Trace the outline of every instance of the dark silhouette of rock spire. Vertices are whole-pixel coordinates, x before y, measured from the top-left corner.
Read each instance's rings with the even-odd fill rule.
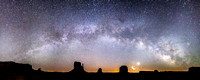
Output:
[[[120,67],[120,69],[119,73],[123,74],[127,74],[128,72],[128,67],[125,65],[124,65]]]
[[[120,80],[128,80],[128,67],[126,65],[122,65],[119,70],[120,78]]]
[[[101,68],[99,68],[97,72],[99,74],[103,73]]]
[[[74,69],[71,71],[69,72],[76,73],[86,73],[85,69],[84,71],[84,65],[80,63],[82,62],[79,62],[75,61],[74,64]]]

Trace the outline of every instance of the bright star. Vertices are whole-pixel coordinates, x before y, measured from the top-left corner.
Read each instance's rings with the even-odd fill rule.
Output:
[[[141,63],[139,62],[137,62],[138,67]]]

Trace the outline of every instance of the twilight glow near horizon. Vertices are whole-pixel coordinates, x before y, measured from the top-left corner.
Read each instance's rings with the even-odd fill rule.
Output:
[[[102,68],[103,72],[118,71],[121,65],[127,65],[130,72],[132,71],[149,70],[186,70],[192,66],[200,66],[200,1],[196,0],[141,0],[143,1],[135,0],[131,1],[127,0],[123,1],[119,0],[90,0],[88,1],[80,0],[9,0],[0,0],[0,61],[12,61],[31,64],[34,69],[40,68],[46,71],[69,71],[73,69],[73,62],[78,61],[82,62],[86,71],[97,71],[98,68]]]

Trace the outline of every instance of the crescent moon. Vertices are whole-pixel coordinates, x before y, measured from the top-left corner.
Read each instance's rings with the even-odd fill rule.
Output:
[[[135,70],[134,66],[131,66],[132,69]]]

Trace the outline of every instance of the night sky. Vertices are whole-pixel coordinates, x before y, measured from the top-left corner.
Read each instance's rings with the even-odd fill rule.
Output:
[[[186,70],[192,66],[200,66],[200,0],[132,0],[86,0],[43,0],[0,0],[0,61],[12,61],[31,64],[34,69],[40,68],[46,71],[63,71],[67,72],[73,69],[73,62],[78,61],[82,62],[86,71],[91,72],[96,72],[99,67],[105,72],[114,72],[118,71],[121,65],[127,65],[130,72],[145,70],[163,70],[167,71],[178,70]]]

